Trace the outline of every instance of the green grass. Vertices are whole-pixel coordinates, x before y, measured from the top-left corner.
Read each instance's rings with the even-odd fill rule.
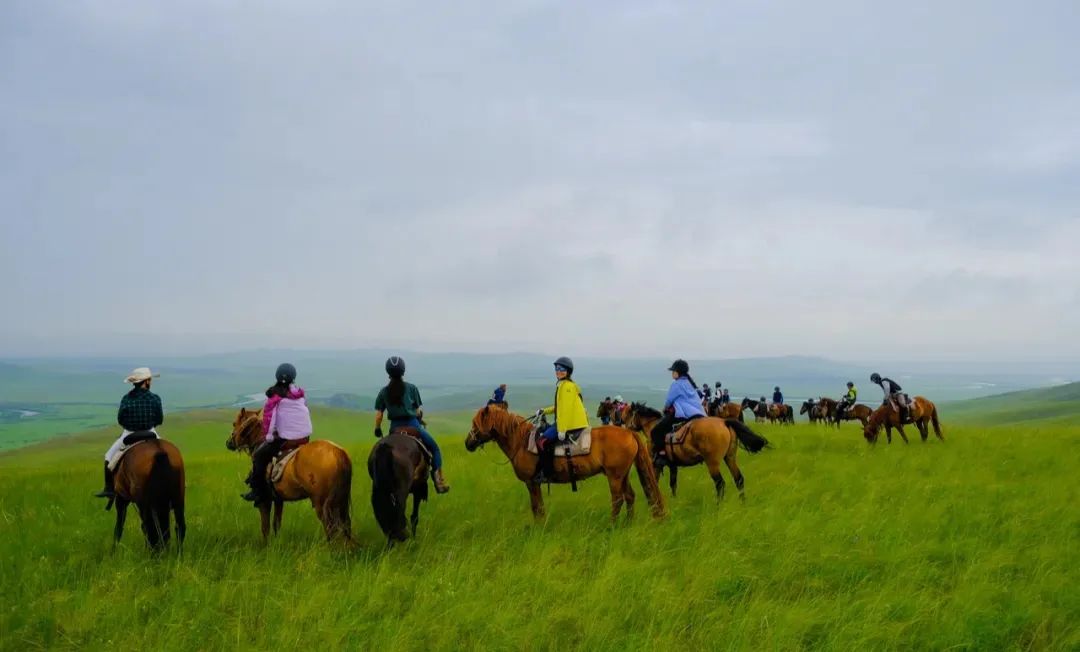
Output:
[[[640,507],[635,522],[609,527],[606,482],[587,480],[577,495],[562,486],[552,488],[547,522],[532,523],[525,491],[494,446],[469,455],[460,443],[468,415],[433,415],[432,428],[441,438],[453,491],[424,505],[418,538],[387,553],[371,514],[365,460],[372,440],[370,415],[324,410],[314,414],[318,435],[344,443],[354,461],[353,517],[359,547],[351,552],[328,546],[308,504],[288,504],[282,533],[265,548],[259,542],[256,511],[239,499],[247,458],[223,450],[232,412],[197,412],[171,418],[163,433],[181,447],[187,463],[189,540],[184,553],[152,558],[145,550],[134,514],[120,548],[111,552],[112,515],[88,494],[100,487],[100,455],[115,433],[101,430],[0,455],[0,647],[7,649],[506,649],[1076,649],[1080,644],[1080,517],[1076,478],[1080,463],[1080,427],[1040,424],[993,429],[945,423],[947,442],[867,446],[853,424],[838,431],[812,427],[758,427],[775,445],[757,457],[739,453],[748,484],[745,504],[732,494],[718,506],[704,468],[684,469],[668,520],[652,522],[635,478]]]
[[[1066,425],[1080,422],[1080,383],[1072,383],[1055,387],[1027,390],[947,404],[948,411],[952,418],[979,425],[1023,424],[1037,422]]]

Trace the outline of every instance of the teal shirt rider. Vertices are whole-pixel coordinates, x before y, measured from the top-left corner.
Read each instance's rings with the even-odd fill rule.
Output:
[[[387,405],[387,387],[381,388],[374,405],[376,411],[385,411],[391,421],[406,420],[417,418],[419,409],[423,404],[417,387],[411,383],[405,382],[402,404],[398,405]]]

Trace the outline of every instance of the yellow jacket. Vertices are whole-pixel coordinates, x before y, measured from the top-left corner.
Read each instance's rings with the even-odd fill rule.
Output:
[[[556,430],[561,433],[584,428],[589,426],[588,418],[579,387],[572,380],[567,379],[557,382],[555,405],[544,409],[544,413],[549,415],[554,413],[556,417]]]

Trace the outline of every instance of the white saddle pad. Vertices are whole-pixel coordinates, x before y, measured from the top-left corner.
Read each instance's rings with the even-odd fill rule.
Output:
[[[568,441],[559,444],[555,449],[555,457],[566,457],[568,447],[571,457],[589,454],[591,449],[591,428],[587,428],[581,432],[576,441]],[[538,454],[535,431],[529,438],[528,449],[530,453]]]
[[[303,446],[298,446],[282,456],[275,459],[270,466],[269,477],[270,483],[275,483],[281,480],[287,463],[292,459]]]
[[[133,448],[139,445],[152,440],[144,439],[135,442],[130,445],[122,446],[115,452],[109,460],[109,470],[114,471],[125,454]]]

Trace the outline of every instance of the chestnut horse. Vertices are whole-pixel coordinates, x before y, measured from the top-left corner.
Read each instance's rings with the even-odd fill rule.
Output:
[[[175,517],[178,548],[182,546],[186,533],[186,524],[184,511],[185,499],[185,474],[183,461],[179,450],[169,441],[162,439],[151,439],[133,446],[121,459],[114,472],[114,487],[116,496],[106,506],[107,511],[115,501],[116,509],[116,522],[114,530],[114,545],[120,541],[125,523],[128,504],[134,503],[138,509],[147,543],[154,552],[162,550],[167,544],[170,537],[170,509]]]
[[[723,419],[735,419],[743,423],[743,409],[739,404],[730,402],[718,404],[714,401],[709,404],[707,411],[707,416],[716,417]]]
[[[273,483],[274,533],[280,530],[284,502],[309,499],[323,526],[328,541],[340,533],[346,541],[351,541],[351,521],[350,510],[352,467],[348,454],[339,446],[324,439],[302,445],[286,465],[280,481]],[[262,423],[262,410],[251,411],[241,408],[233,424],[233,430],[225,445],[230,451],[243,450],[250,455],[263,440]],[[267,539],[270,529],[270,505],[265,502],[259,506],[263,539]]]
[[[625,503],[628,518],[632,518],[635,495],[630,482],[629,471],[634,466],[652,509],[653,518],[662,518],[665,513],[665,505],[657,483],[647,444],[631,431],[618,426],[600,426],[591,429],[591,448],[589,454],[571,457],[575,481],[603,473],[607,477],[611,495],[611,519],[613,524]],[[538,519],[544,517],[545,511],[540,484],[534,480],[540,456],[529,452],[527,443],[534,426],[530,421],[518,415],[501,410],[484,407],[476,413],[465,441],[466,450],[473,452],[489,441],[495,441],[509,460],[518,478],[525,484],[530,496],[533,515]],[[565,457],[556,456],[554,462],[555,476],[552,481],[558,483],[571,482],[570,471]]]
[[[838,410],[832,421],[838,426],[840,421],[859,420],[865,428],[873,410],[864,404],[856,404],[845,409],[841,412]]]
[[[768,417],[771,423],[778,421],[782,424],[794,424],[794,411],[792,406],[784,404],[774,404],[768,408]]]
[[[769,441],[750,430],[748,426],[734,419],[725,420],[714,417],[703,417],[688,422],[689,429],[681,443],[667,444],[666,451],[669,457],[669,463],[673,462],[669,483],[673,497],[677,490],[677,470],[679,466],[692,466],[705,462],[714,483],[718,500],[724,496],[725,483],[720,467],[721,459],[727,465],[741,498],[745,498],[744,489],[745,479],[736,462],[738,444],[751,453],[757,453],[768,445]],[[630,429],[648,434],[662,417],[660,412],[641,403],[633,403],[627,424]]]
[[[405,541],[411,532],[406,529],[405,511],[407,499],[411,494],[413,499],[412,513],[409,522],[412,536],[415,536],[419,517],[420,502],[428,500],[428,481],[429,467],[416,434],[403,430],[392,430],[389,435],[381,439],[371,450],[368,460],[368,471],[372,481],[372,506],[376,519],[387,538],[388,548],[396,541]],[[499,403],[491,404],[491,409],[502,409]]]
[[[864,427],[864,436],[869,443],[876,443],[881,427],[885,427],[888,443],[891,443],[891,431],[895,426],[905,443],[909,443],[903,428],[904,424],[914,423],[919,431],[923,442],[928,441],[928,424],[932,424],[935,434],[940,440],[944,441],[935,404],[924,397],[916,396],[908,410],[907,418],[902,421],[900,415],[891,405],[887,403],[873,411]]]

